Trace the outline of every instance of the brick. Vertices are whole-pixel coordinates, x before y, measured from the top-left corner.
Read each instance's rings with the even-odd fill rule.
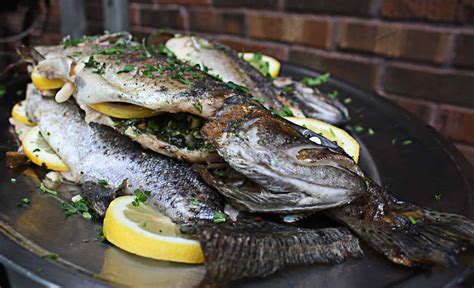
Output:
[[[472,91],[474,91],[474,76],[468,73],[454,72],[406,64],[392,64],[387,66],[382,84],[386,92],[409,96],[417,98],[446,103],[461,105],[469,107],[474,107],[474,97],[472,97]]]
[[[389,99],[405,110],[406,110],[417,116],[424,121],[429,124],[433,126],[435,125],[435,121],[437,114],[438,109],[438,105],[428,102],[422,100],[418,100],[410,99],[405,97],[391,96],[385,96]]]
[[[249,17],[249,32],[250,36],[255,38],[281,41],[317,47],[327,48],[331,45],[332,23],[327,20],[314,19],[297,15],[268,15],[256,14]]]
[[[167,4],[184,5],[205,5],[209,4],[210,0],[158,0],[156,1],[160,4]]]
[[[465,67],[469,67],[474,68],[474,34],[460,34],[457,38],[455,46],[454,59],[453,61],[456,66]]]
[[[345,21],[338,24],[338,30],[336,43],[338,48],[344,50],[352,50],[373,53],[390,57],[405,59],[427,61],[438,63],[443,62],[447,53],[449,40],[449,34],[445,32],[437,32],[404,27],[398,25],[388,24],[360,22],[351,22]]]
[[[129,7],[130,26],[134,26],[139,24],[139,13],[140,13],[138,5],[134,4],[130,4]]]
[[[453,0],[383,0],[381,8],[381,13],[383,17],[391,19],[414,20],[425,20],[437,22],[443,22],[474,23],[474,2],[469,0],[465,1]]]
[[[286,9],[301,12],[313,13],[328,14],[335,14],[366,16],[373,14],[373,0],[349,0],[351,1],[343,0],[319,0],[315,1],[305,0],[287,0],[285,7]]]
[[[461,144],[456,144],[456,146],[464,155],[469,162],[474,166],[474,146],[470,146]]]
[[[454,106],[446,105],[441,105],[439,115],[437,119],[436,127],[442,134],[451,139],[457,141],[467,143],[474,144],[474,109],[468,109]]]
[[[183,29],[184,27],[184,21],[182,15],[178,9],[170,8],[160,8],[159,10],[149,9],[140,9],[140,17],[141,25],[148,27],[160,28]]]
[[[242,7],[256,9],[277,10],[276,9],[278,5],[278,0],[214,0],[213,5],[217,7],[227,7],[244,8]]]
[[[337,53],[331,53],[307,49],[295,48],[291,48],[289,56],[289,62],[293,64],[301,66],[321,72],[328,72],[335,77],[339,78],[357,86],[367,89],[372,89],[375,85],[378,70],[376,61],[361,59]]]
[[[281,45],[270,43],[264,43],[246,39],[235,37],[221,36],[217,36],[216,40],[230,47],[234,50],[240,52],[260,52],[267,55],[274,57],[280,60],[288,60],[288,48]]]
[[[219,10],[190,10],[189,15],[190,31],[197,31],[215,33],[222,33],[242,35],[244,34],[245,26],[245,19],[243,14],[234,12],[226,12]]]

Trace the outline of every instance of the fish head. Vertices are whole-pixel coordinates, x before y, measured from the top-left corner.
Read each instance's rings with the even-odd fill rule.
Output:
[[[224,107],[213,120],[204,125],[202,131],[203,135],[214,147],[225,161],[234,169],[265,189],[272,196],[276,194],[282,195],[291,193],[298,196],[300,200],[293,206],[295,210],[302,207],[314,211],[346,204],[366,192],[366,185],[360,170],[349,156],[345,154],[333,143],[321,136],[312,141],[300,132],[307,130],[301,127],[297,128],[285,120],[273,114],[242,95],[232,97],[226,99]],[[285,207],[284,212],[291,212],[291,207]],[[266,203],[262,201],[263,208]]]

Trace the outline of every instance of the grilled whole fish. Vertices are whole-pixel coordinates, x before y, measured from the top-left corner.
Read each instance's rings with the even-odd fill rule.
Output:
[[[282,82],[280,78],[273,81],[263,75],[255,68],[245,60],[241,59],[237,53],[224,45],[210,41],[206,39],[194,36],[180,36],[169,39],[166,43],[166,46],[175,53],[178,58],[184,61],[188,61],[193,64],[201,65],[207,69],[210,74],[217,75],[225,81],[231,81],[234,83],[248,87],[252,96],[256,97],[268,109],[274,109],[281,112],[284,106],[290,107],[294,114],[298,117],[304,116],[314,118],[336,125],[340,125],[346,123],[350,117],[347,108],[336,99],[332,99],[322,93],[318,90],[307,86],[302,83],[286,79]]]
[[[216,144],[219,136],[211,131],[212,125],[204,124],[207,128],[201,131],[203,140],[212,145],[219,155],[239,172],[249,177],[270,192],[279,194],[291,192],[297,206],[284,207],[279,205],[281,209],[273,212],[289,212],[293,209],[298,210],[316,211],[349,203],[365,191],[365,184],[347,166],[356,169],[346,163],[349,158],[340,156],[342,149],[323,137],[285,121],[280,117],[267,110],[249,95],[233,86],[218,80],[192,66],[179,62],[173,55],[164,56],[170,52],[165,50],[155,55],[149,55],[150,51],[136,43],[123,41],[115,43],[93,41],[82,43],[88,47],[96,45],[95,49],[84,50],[71,71],[76,88],[75,97],[78,104],[89,114],[86,118],[91,121],[111,126],[146,147],[168,156],[179,156],[174,151],[163,146],[150,144],[149,123],[142,123],[135,118],[128,121],[111,120],[99,113],[94,112],[97,116],[92,117],[90,106],[99,103],[119,102],[123,104],[131,104],[155,111],[171,113],[186,113],[201,117],[205,122],[216,123],[229,117],[216,116],[222,120],[212,120],[221,109],[227,111],[230,118],[243,117],[251,109],[257,115],[264,115],[267,122],[259,122],[259,129],[266,133],[266,142],[258,148],[241,141],[233,132],[224,135],[237,137],[234,141],[220,145]],[[263,158],[272,158],[271,154],[278,155],[281,147],[269,140],[275,137],[281,143],[290,144],[284,146],[288,153],[280,161],[254,162],[259,158],[244,160],[229,153],[230,143],[243,146],[238,148],[239,152],[247,151],[250,158],[260,152]],[[240,99],[249,105],[234,105],[230,102],[224,104],[224,99]],[[133,71],[122,73],[127,65],[132,65]],[[215,133],[220,133],[223,126],[219,124]],[[318,157],[325,156],[324,160],[317,163]],[[68,49],[64,49],[63,56],[70,53]],[[45,62],[50,59],[46,51]],[[308,154],[304,151],[320,152]],[[305,159],[297,159],[304,154]],[[281,126],[286,129],[278,131]],[[336,184],[334,178],[340,179]],[[336,154],[328,153],[329,149]],[[189,157],[185,160],[196,160]],[[36,66],[41,67],[43,61]],[[245,163],[238,168],[239,163]],[[54,52],[59,49],[51,48]]]
[[[214,223],[212,219],[215,212],[223,210],[223,202],[218,198],[213,190],[194,173],[189,165],[142,149],[136,145],[129,139],[108,128],[94,123],[88,124],[84,121],[79,108],[72,100],[61,104],[43,97],[30,85],[27,92],[27,110],[32,119],[36,121],[42,133],[49,144],[68,165],[71,170],[62,176],[83,186],[83,197],[88,200],[99,213],[103,214],[105,208],[115,195],[116,189],[92,188],[99,179],[105,179],[109,186],[121,188],[123,194],[128,194],[136,188],[152,192],[147,203],[180,225],[182,233],[199,238],[205,255],[207,276],[207,281],[228,281],[246,277],[265,276],[289,265],[316,263],[338,263],[349,257],[358,257],[362,255],[357,239],[345,228],[307,229],[265,221],[256,222],[254,218],[243,215],[236,222]],[[192,205],[193,199],[199,199],[199,205]]]

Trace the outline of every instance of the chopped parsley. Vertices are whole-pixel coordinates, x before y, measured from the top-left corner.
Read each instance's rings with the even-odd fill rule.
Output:
[[[42,183],[41,183],[39,188],[42,193],[45,194],[49,194],[55,196],[59,195],[58,194],[56,191],[49,189]]]
[[[19,96],[23,95],[24,93],[24,91],[22,90],[17,90],[16,95]]]
[[[402,145],[408,145],[412,144],[412,140],[406,140],[402,142]]]
[[[39,152],[42,150],[38,148],[36,148],[31,152],[36,153],[34,152]]]
[[[105,237],[103,233],[103,229],[102,226],[98,225],[96,225],[95,228],[97,232],[97,239],[100,241],[105,241]]]
[[[213,216],[213,219],[214,223],[221,223],[226,221],[226,219],[227,215],[225,213],[221,212],[215,212]]]
[[[65,213],[67,217],[71,216],[75,214],[79,214],[84,218],[88,220],[92,219],[92,216],[91,211],[88,204],[85,199],[80,199],[79,201],[73,202],[72,203],[64,202],[61,203],[61,207]]]
[[[260,103],[260,104],[264,104],[266,100],[264,99],[266,98],[260,97],[252,97],[252,99]]]
[[[184,75],[183,71],[177,71],[171,78],[175,80],[177,80],[182,83],[186,85],[188,85],[192,84],[192,81],[189,80],[184,77]]]
[[[117,72],[117,74],[126,73],[128,73],[134,70],[134,66],[132,65],[126,65],[123,69]]]
[[[332,99],[337,99],[338,95],[338,91],[336,90],[333,91],[329,93],[328,92],[328,97],[330,97]]]
[[[159,53],[166,55],[166,56],[171,58],[175,58],[176,56],[173,51],[171,51],[168,47],[167,48],[165,44],[161,43],[160,42],[159,49]]]
[[[250,92],[249,88],[233,83],[235,82],[230,81],[225,83],[229,88],[237,90],[242,92],[246,94],[248,94]]]
[[[289,117],[294,116],[294,115],[291,109],[286,106],[283,106],[282,111],[285,115],[285,117]]]
[[[368,128],[368,135],[371,136],[375,134],[375,132],[372,128]]]
[[[302,81],[302,83],[308,86],[315,86],[320,85],[328,81],[330,77],[330,73],[326,73],[324,74],[319,76],[315,78],[304,77]]]
[[[355,128],[354,129],[356,133],[361,133],[365,130],[361,125],[357,125],[353,127]]]
[[[408,216],[408,218],[411,223],[412,224],[416,224],[417,223],[416,219],[412,216]]]
[[[393,144],[391,145],[395,145],[398,139],[399,138],[393,138],[391,143]]]
[[[99,179],[98,182],[99,184],[103,185],[107,185],[108,184],[107,180],[103,179]]]
[[[105,72],[105,63],[103,63],[100,65],[94,70],[92,72],[96,74],[104,74]]]
[[[194,106],[199,112],[202,112],[203,108],[202,104],[200,103],[195,103]]]
[[[293,93],[295,89],[290,85],[283,87],[283,91],[288,94],[289,94]]]
[[[197,199],[193,199],[191,203],[193,206],[198,206],[200,203],[201,202]]]
[[[226,176],[224,172],[222,171],[218,171],[216,174],[218,177],[225,178]]]
[[[27,205],[29,205],[31,203],[31,199],[27,197],[25,197],[21,199],[22,203],[22,204]]]
[[[352,99],[350,98],[345,98],[344,101],[345,104],[350,104],[352,101]]]
[[[112,47],[108,48],[100,50],[95,50],[93,54],[111,55],[115,54],[115,55],[124,53],[125,52],[123,48],[119,47]]]
[[[4,96],[6,94],[7,90],[5,85],[0,85],[0,98]]]
[[[42,257],[43,258],[55,261],[56,260],[59,258],[59,254],[57,253],[51,253]]]
[[[86,41],[93,40],[97,38],[97,36],[87,36],[85,35],[80,38],[76,39],[72,39],[69,37],[64,38],[62,42],[63,46],[63,48],[74,47],[81,43],[85,42]]]
[[[435,196],[435,200],[438,201],[442,200],[441,199],[441,194],[436,194]]]
[[[10,181],[13,185],[14,184],[17,182],[16,178],[11,178]]]
[[[136,196],[133,202],[132,203],[133,206],[137,207],[142,203],[146,202],[151,193],[150,191],[143,191],[140,189],[136,189],[134,192],[135,196]]]
[[[90,56],[87,62],[84,62],[85,66],[85,68],[96,68],[98,66],[99,62],[95,61],[93,56]]]

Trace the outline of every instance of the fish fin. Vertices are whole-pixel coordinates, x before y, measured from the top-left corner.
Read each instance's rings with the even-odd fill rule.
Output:
[[[229,281],[250,277],[267,276],[287,266],[294,265],[320,263],[339,263],[350,257],[361,257],[363,253],[356,238],[345,228],[308,229],[269,222],[256,222],[252,219],[246,223],[242,221],[235,223],[222,223],[204,228],[199,232],[201,245],[205,256],[206,274],[205,281],[210,283],[214,282]]]
[[[105,216],[106,209],[112,200],[119,196],[125,195],[125,191],[127,186],[127,179],[124,179],[119,186],[115,187],[111,187],[107,185],[103,185],[93,181],[85,181],[81,186],[81,195],[91,204],[91,208],[99,215],[103,217]]]
[[[345,224],[351,229],[363,240],[369,244],[376,250],[382,253],[393,262],[411,267],[428,266],[439,264],[448,267],[457,264],[455,255],[466,249],[469,244],[474,244],[474,222],[468,218],[460,215],[438,212],[400,201],[389,195],[382,193],[382,197],[369,197],[369,200],[351,204],[341,208],[330,210],[329,215],[336,220]]]

